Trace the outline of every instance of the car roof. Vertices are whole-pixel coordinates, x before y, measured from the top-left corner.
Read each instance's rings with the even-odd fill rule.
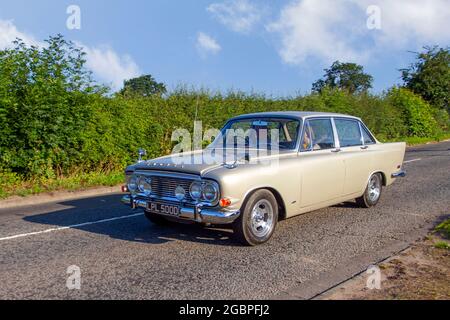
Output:
[[[335,113],[320,112],[300,111],[276,111],[274,112],[269,112],[253,113],[240,115],[236,117],[232,118],[233,120],[238,119],[259,118],[264,117],[268,118],[273,117],[286,117],[298,119],[304,119],[312,117],[343,117],[361,120],[359,118],[352,116],[343,114]]]

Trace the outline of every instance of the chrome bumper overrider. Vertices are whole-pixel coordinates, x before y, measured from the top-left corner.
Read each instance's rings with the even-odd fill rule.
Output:
[[[399,171],[395,173],[394,173],[390,176],[393,178],[405,177],[406,176],[406,172],[404,170],[400,170],[402,171]]]
[[[201,223],[220,224],[230,224],[239,217],[241,211],[237,210],[232,211],[208,209],[201,206],[197,206],[193,208],[191,207],[180,207],[180,214],[177,216],[168,216],[168,217],[197,222]],[[133,199],[130,195],[126,195],[122,197],[121,202],[133,208],[140,208],[147,209],[147,200],[139,199]]]

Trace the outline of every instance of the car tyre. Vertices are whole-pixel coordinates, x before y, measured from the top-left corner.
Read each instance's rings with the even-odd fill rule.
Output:
[[[360,206],[364,208],[369,208],[375,206],[379,201],[381,197],[382,191],[383,181],[381,173],[374,173],[370,178],[365,191],[363,195],[356,199],[356,203]]]
[[[278,221],[278,204],[274,195],[268,190],[263,189],[257,191],[251,195],[245,203],[240,216],[233,224],[234,238],[241,243],[248,246],[254,246],[262,244],[268,241],[272,236]]]

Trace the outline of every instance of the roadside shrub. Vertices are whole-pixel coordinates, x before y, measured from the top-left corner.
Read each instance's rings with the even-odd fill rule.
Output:
[[[89,71],[84,68],[84,53],[60,36],[49,38],[47,48],[28,47],[20,41],[16,41],[14,49],[0,50],[0,193],[9,185],[16,184],[19,180],[50,181],[54,186],[57,179],[64,177],[85,177],[92,173],[97,177],[104,173],[117,172],[136,159],[136,150],[141,147],[146,149],[150,158],[156,157],[170,153],[173,147],[171,136],[174,129],[183,128],[193,132],[194,120],[202,120],[203,130],[221,127],[231,117],[245,113],[272,111],[319,111],[344,113],[361,117],[378,139],[400,139],[407,136],[416,137],[429,137],[449,128],[449,118],[446,111],[434,109],[420,97],[405,89],[394,88],[386,94],[374,95],[364,93],[353,95],[343,90],[324,88],[321,92],[302,96],[276,98],[260,94],[248,94],[238,91],[224,93],[205,90],[194,91],[181,87],[164,96],[152,95],[147,97],[115,95],[105,95],[106,88],[96,85],[92,79]]]
[[[446,132],[450,130],[450,119],[449,114],[446,110],[442,109],[433,108],[433,111],[432,109],[434,119],[437,121],[439,127],[442,131]]]
[[[7,194],[9,187],[17,184],[21,180],[19,175],[8,170],[7,170],[0,168],[0,198],[1,198],[6,194]]]
[[[402,118],[407,127],[408,133],[409,136],[424,137],[432,136],[438,133],[440,129],[436,120],[434,119],[432,107],[420,97],[407,89],[401,88],[392,88],[388,95],[388,100],[401,112]]]
[[[84,54],[71,43],[67,42],[60,36],[50,38],[45,48],[28,47],[20,41],[15,42],[16,48],[0,51],[0,166],[27,177],[40,176],[51,178],[62,174],[79,163],[79,159],[84,156],[81,148],[83,131],[92,115],[91,101],[102,93],[90,80],[90,73],[83,68]]]

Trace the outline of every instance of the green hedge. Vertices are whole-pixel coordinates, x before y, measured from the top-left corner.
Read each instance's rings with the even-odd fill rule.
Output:
[[[50,38],[48,48],[40,50],[18,43],[15,49],[0,51],[0,184],[9,184],[21,179],[51,179],[63,176],[93,172],[115,172],[122,169],[134,160],[139,147],[146,148],[150,158],[170,153],[172,149],[171,134],[174,129],[185,128],[191,131],[195,117],[203,122],[203,129],[219,128],[231,117],[245,113],[267,111],[298,110],[323,111],[345,113],[361,117],[379,139],[400,139],[404,137],[432,137],[449,128],[448,112],[435,109],[416,95],[405,89],[395,88],[381,95],[360,94],[353,95],[337,90],[325,90],[319,94],[284,98],[277,98],[233,92],[226,93],[196,92],[180,89],[164,97],[130,98],[105,95],[104,89],[95,85],[84,65],[84,54],[59,37]]]
[[[133,160],[139,147],[146,148],[150,157],[156,157],[171,152],[173,145],[171,141],[172,130],[179,128],[186,128],[192,132],[194,119],[197,111],[197,119],[203,121],[203,129],[220,128],[230,117],[245,113],[267,111],[299,110],[322,111],[344,113],[361,117],[379,139],[399,139],[403,137],[431,137],[445,130],[448,123],[448,116],[446,112],[439,112],[433,109],[419,97],[404,89],[395,89],[383,96],[362,95],[353,96],[340,91],[330,91],[303,97],[284,99],[274,99],[260,96],[231,93],[227,95],[216,94],[177,92],[165,98],[143,98],[127,99],[120,97],[104,97],[97,95],[89,95],[83,99],[73,100],[51,104],[33,102],[27,105],[2,104],[3,110],[7,109],[6,116],[2,121],[1,129],[3,138],[0,145],[1,168],[28,177],[53,177],[75,173],[92,171],[111,172],[122,168]]]

